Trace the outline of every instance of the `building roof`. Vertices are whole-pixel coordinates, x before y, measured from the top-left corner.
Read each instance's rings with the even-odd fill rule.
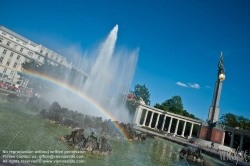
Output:
[[[130,100],[135,100],[136,99],[134,95],[132,94],[127,94],[127,99]]]

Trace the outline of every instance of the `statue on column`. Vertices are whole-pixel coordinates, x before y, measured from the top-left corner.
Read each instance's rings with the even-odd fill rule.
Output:
[[[219,67],[218,72],[218,77],[220,74],[224,74],[225,71],[224,66],[224,62],[222,52],[221,52],[220,56],[220,60],[218,64],[218,69]]]
[[[225,76],[224,72],[225,74],[224,63],[222,52],[221,52],[220,56],[220,60],[218,64],[218,80],[221,81],[225,80]]]

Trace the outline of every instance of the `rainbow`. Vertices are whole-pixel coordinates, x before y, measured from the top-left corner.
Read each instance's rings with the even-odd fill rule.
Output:
[[[115,119],[109,112],[93,99],[89,96],[78,89],[67,83],[63,82],[60,80],[52,77],[48,75],[44,74],[34,71],[30,71],[26,70],[21,72],[27,75],[32,76],[57,85],[69,91],[83,99],[89,103],[96,109],[102,113],[107,117],[110,119]],[[119,132],[128,140],[128,139],[125,133],[116,122],[112,121],[111,121],[112,123]]]

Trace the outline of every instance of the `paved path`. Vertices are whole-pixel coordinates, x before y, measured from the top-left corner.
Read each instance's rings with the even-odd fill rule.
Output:
[[[250,166],[250,163],[245,162],[241,160],[238,160],[238,163],[237,160],[227,160],[227,158],[223,158],[222,154],[218,151],[219,150],[208,148],[210,147],[199,145],[201,144],[190,143],[189,140],[181,137],[177,137],[175,138],[168,136],[166,136],[162,134],[155,132],[139,127],[134,127],[135,130],[141,131],[143,132],[152,134],[158,137],[175,143],[180,144],[184,146],[191,146],[199,148],[203,151],[202,152],[210,156],[215,157],[219,159],[223,159],[226,161],[224,162],[229,162],[235,164],[237,163],[238,166]]]

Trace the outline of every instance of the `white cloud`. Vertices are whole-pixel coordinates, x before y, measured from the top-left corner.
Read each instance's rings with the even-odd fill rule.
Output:
[[[206,84],[205,88],[211,89],[213,87],[211,87],[207,85]]]
[[[179,82],[176,82],[177,85],[185,87],[188,87],[187,84]]]
[[[199,84],[195,83],[194,84],[188,83],[189,87],[199,89],[200,88]]]

